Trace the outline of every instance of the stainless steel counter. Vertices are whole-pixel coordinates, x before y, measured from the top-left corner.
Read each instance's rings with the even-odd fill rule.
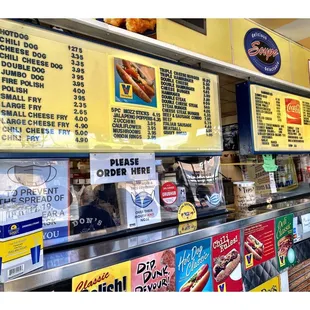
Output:
[[[70,279],[75,276],[141,256],[146,255],[169,248],[178,246],[215,235],[236,229],[241,229],[249,225],[277,217],[285,214],[292,213],[296,216],[300,216],[306,213],[310,213],[310,199],[299,199],[286,202],[278,203],[271,206],[263,207],[256,210],[254,216],[248,216],[237,214],[227,214],[213,218],[200,220],[198,222],[197,230],[189,233],[179,234],[178,226],[171,227],[108,241],[101,242],[66,250],[45,254],[44,259],[44,267],[34,272],[0,285],[0,290],[5,291],[20,291],[33,290],[51,284]]]

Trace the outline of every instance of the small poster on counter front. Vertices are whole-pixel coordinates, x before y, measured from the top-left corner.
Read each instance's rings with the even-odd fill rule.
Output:
[[[275,235],[274,220],[270,220],[268,221],[259,223],[249,227],[245,228],[244,233],[244,261],[246,270],[258,265],[275,257]]]
[[[176,248],[176,291],[181,292],[208,292],[212,291],[212,280],[211,247],[211,238],[195,242]]]
[[[0,204],[3,205],[10,202],[37,205],[42,208],[43,234],[44,240],[54,239],[68,236],[69,206],[69,175],[68,160],[33,160],[2,160],[0,166]]]
[[[276,245],[278,265],[280,271],[288,267],[292,266],[295,262],[296,257],[293,248],[293,220],[294,214],[287,214],[289,215],[282,216],[276,219],[275,223],[276,227]]]
[[[256,287],[249,292],[280,292],[281,290],[280,285],[280,281],[279,276],[277,276],[273,278]]]
[[[131,288],[131,275],[130,271],[131,261],[126,262],[111,266],[91,272],[80,275],[72,278],[72,292],[130,292]]]
[[[175,292],[175,249],[173,248],[167,250],[142,257],[136,259],[131,262],[132,292],[136,292]]]
[[[215,236],[212,239],[212,262],[213,284],[214,291],[221,292],[239,292],[243,290],[242,282],[241,263],[240,230],[235,230],[227,233]]]
[[[145,180],[156,179],[155,157],[154,153],[106,153],[108,154],[100,153],[92,153],[90,156],[90,171],[91,185],[123,182],[127,182],[139,180]]]

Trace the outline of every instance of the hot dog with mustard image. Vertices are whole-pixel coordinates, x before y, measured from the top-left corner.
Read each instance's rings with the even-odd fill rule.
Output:
[[[116,63],[116,69],[119,75],[124,82],[128,84],[132,85],[133,92],[140,98],[144,101],[148,103],[152,102],[152,99],[155,95],[155,90],[154,83],[155,79],[149,71],[155,69],[142,66],[140,66],[132,62],[126,60],[122,60],[122,66]]]
[[[257,239],[254,236],[250,235],[246,238],[245,247],[248,252],[253,254],[254,259],[259,260],[261,260],[264,252],[264,245]]]
[[[201,267],[180,289],[181,292],[202,292],[202,291],[208,282],[208,281],[210,277],[209,265],[207,264]]]
[[[231,251],[224,256],[222,256],[215,258],[215,264],[213,268],[213,272],[214,278],[217,282],[221,282],[223,281],[235,270],[238,265],[240,261],[240,255],[236,249],[232,249]]]

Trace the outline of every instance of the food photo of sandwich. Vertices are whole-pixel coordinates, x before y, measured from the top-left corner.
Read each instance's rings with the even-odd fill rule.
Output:
[[[292,235],[287,235],[278,240],[278,255],[279,257],[283,256],[286,257],[290,248],[293,246],[293,239]]]
[[[180,292],[202,292],[204,288],[207,284],[209,280],[210,276],[210,272],[208,263],[205,265],[201,266],[192,276],[188,281],[184,283],[185,284],[181,287]]]
[[[228,278],[237,267],[240,262],[240,255],[236,249],[232,249],[230,252],[225,255],[218,257],[217,256],[214,260],[213,275],[216,282],[222,282]]]
[[[150,67],[127,60],[115,58],[115,77],[116,97],[117,101],[122,102],[127,102],[146,105],[156,107],[156,97],[155,68]]]
[[[248,253],[252,253],[255,260],[261,260],[263,256],[264,252],[264,245],[257,239],[252,235],[249,235],[246,240],[245,243],[245,247]]]

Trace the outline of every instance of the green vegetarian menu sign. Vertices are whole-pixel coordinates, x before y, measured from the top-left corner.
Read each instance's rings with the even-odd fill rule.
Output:
[[[277,257],[280,271],[294,264],[295,262],[295,253],[293,249],[293,214],[290,214],[277,218],[275,222],[276,228],[275,226],[276,232],[276,243]]]

